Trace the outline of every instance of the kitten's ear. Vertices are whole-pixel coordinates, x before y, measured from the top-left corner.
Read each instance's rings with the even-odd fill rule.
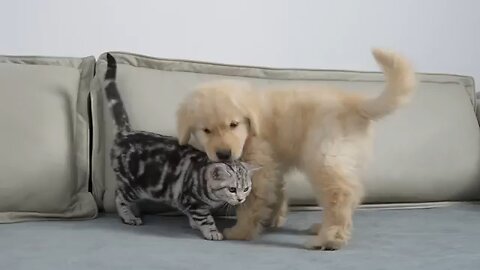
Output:
[[[225,178],[230,176],[225,165],[220,163],[216,163],[216,164],[211,165],[209,169],[209,173],[212,177],[212,178],[217,180],[220,179]]]
[[[252,173],[257,171],[263,168],[261,166],[248,163],[244,162],[241,162],[244,167],[246,168],[249,173]]]
[[[215,175],[217,179],[229,177],[231,175],[226,171],[226,167],[224,166],[217,166],[215,170]]]
[[[191,134],[193,131],[193,114],[188,101],[184,101],[178,108],[176,116],[177,116],[177,134],[179,142],[180,145],[184,145],[188,143],[190,139]]]

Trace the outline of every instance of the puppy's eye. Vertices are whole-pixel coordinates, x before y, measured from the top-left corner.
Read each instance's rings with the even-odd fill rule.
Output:
[[[249,189],[249,187],[246,187],[244,190],[244,192],[247,192]]]
[[[203,130],[206,134],[210,134],[211,132],[211,130],[207,128],[204,128]]]
[[[236,192],[236,188],[235,187],[231,187],[228,189],[231,193],[235,193]]]
[[[230,128],[234,129],[235,128],[239,125],[239,122],[235,121],[232,121],[230,124]]]

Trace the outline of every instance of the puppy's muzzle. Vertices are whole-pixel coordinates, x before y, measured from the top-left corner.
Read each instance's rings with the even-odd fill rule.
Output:
[[[223,149],[221,150],[217,150],[216,153],[217,158],[222,161],[229,160],[230,160],[231,156],[231,150],[227,149]]]

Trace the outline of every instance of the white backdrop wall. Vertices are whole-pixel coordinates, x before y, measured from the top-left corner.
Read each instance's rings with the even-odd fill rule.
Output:
[[[412,59],[419,71],[427,72],[464,74],[473,76],[480,82],[480,1],[472,0],[316,0],[241,0],[164,1],[90,0],[73,1],[61,0],[0,0],[0,54],[20,55],[97,56],[106,50],[122,50],[160,57],[188,59],[236,64],[288,67],[370,70],[378,69],[368,53],[372,46],[386,47],[401,51]]]

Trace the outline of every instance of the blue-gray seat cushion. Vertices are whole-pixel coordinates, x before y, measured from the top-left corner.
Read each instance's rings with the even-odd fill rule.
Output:
[[[302,250],[302,244],[309,237],[302,231],[318,219],[320,212],[312,211],[291,213],[285,229],[267,233],[254,242],[239,242],[231,241],[215,242],[203,240],[198,232],[190,229],[186,217],[146,216],[146,225],[138,227],[123,225],[115,215],[107,215],[90,221],[49,221],[0,225],[0,255],[1,269],[36,269],[40,270],[63,269],[117,270],[126,269],[210,269],[234,270],[239,269],[349,269],[436,269],[480,269],[480,205],[467,204],[441,208],[409,210],[359,210],[356,215],[353,240],[344,250],[331,252]],[[226,226],[232,220],[219,220],[220,227]]]

